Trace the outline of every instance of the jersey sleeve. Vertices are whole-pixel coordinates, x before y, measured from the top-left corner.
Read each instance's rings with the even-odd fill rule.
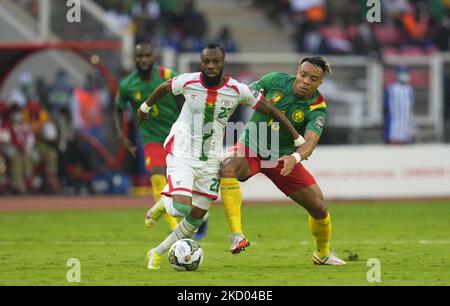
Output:
[[[253,90],[257,90],[258,91],[262,89],[266,90],[267,92],[273,79],[277,73],[270,73],[265,75],[262,78],[250,84],[250,86]]]
[[[305,129],[306,130],[311,130],[315,132],[316,134],[321,135],[325,126],[327,115],[326,109],[324,108],[322,109],[318,109],[313,111],[308,114],[307,119],[307,123]]]
[[[257,90],[251,90],[249,86],[243,84],[239,84],[239,89],[240,95],[239,100],[240,104],[252,107],[252,108],[257,109],[259,105],[264,98],[264,96]]]
[[[127,104],[129,100],[126,93],[126,84],[123,83],[125,82],[121,82],[115,100],[115,105],[119,110],[123,110],[127,108]]]
[[[182,74],[171,79],[171,85],[172,93],[175,95],[179,95],[183,93],[184,88],[187,83],[195,79],[195,74],[189,73],[187,74]]]

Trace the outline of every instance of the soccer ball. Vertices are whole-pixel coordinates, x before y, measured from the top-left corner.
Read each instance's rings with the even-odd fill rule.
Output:
[[[182,239],[175,242],[171,247],[168,254],[168,260],[172,265],[175,270],[180,271],[196,271],[203,262],[204,254],[203,250],[197,242],[191,239]]]

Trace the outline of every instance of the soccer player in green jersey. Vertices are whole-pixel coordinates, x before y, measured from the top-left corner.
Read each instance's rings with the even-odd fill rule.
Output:
[[[280,129],[269,117],[259,111],[255,111],[240,138],[227,158],[223,162],[221,168],[221,194],[224,208],[232,235],[232,242],[230,250],[233,254],[237,254],[250,245],[249,241],[243,235],[240,210],[242,202],[242,197],[238,181],[244,181],[260,172],[273,181],[278,188],[297,203],[303,206],[309,213],[309,227],[315,241],[315,250],[313,254],[313,263],[320,265],[345,265],[346,263],[330,251],[331,227],[331,221],[323,195],[313,176],[304,168],[301,162],[309,157],[317,146],[324,127],[327,114],[326,103],[318,88],[322,84],[324,74],[333,72],[327,60],[321,57],[311,57],[302,59],[295,76],[282,73],[270,73],[252,84],[253,89],[263,91],[267,99],[272,101],[275,106],[282,111],[306,141],[302,146],[297,149],[293,148],[289,137],[284,130],[279,130],[279,144],[272,143],[270,138],[257,138],[257,135],[270,135],[270,129]],[[264,167],[264,157],[280,156],[277,167]],[[251,133],[252,128],[261,129],[262,125],[269,133]]]
[[[136,70],[127,77],[121,81],[119,92],[116,99],[115,104],[114,120],[118,137],[125,148],[133,157],[136,157],[136,145],[121,132],[121,112],[126,109],[130,102],[134,115],[141,105],[152,93],[158,86],[176,75],[171,69],[165,68],[154,64],[154,51],[152,45],[147,43],[142,43],[135,46],[135,60]],[[145,166],[150,175],[150,181],[155,202],[161,198],[161,193],[166,184],[166,159],[167,153],[163,147],[164,141],[169,133],[173,123],[177,120],[179,114],[182,106],[183,100],[177,100],[175,96],[171,95],[166,95],[153,107],[148,119],[143,125],[139,125],[140,134],[144,148],[145,162]],[[164,214],[164,218],[172,230],[177,226],[177,220],[168,214]],[[151,227],[153,223],[148,211],[145,218],[145,222],[146,226]]]

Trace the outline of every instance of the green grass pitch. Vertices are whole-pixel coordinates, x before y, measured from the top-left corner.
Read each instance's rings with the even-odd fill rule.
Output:
[[[349,261],[346,267],[313,266],[311,258],[313,250],[312,236],[308,232],[307,215],[304,209],[294,204],[286,205],[243,206],[244,228],[253,245],[241,255],[233,256],[226,251],[229,245],[227,224],[221,207],[212,207],[210,217],[209,235],[200,243],[205,253],[205,261],[198,272],[175,272],[165,258],[160,271],[147,271],[145,256],[147,250],[157,245],[167,235],[167,227],[163,220],[153,229],[146,229],[143,224],[144,209],[116,210],[0,213],[0,285],[246,285],[406,285],[450,285],[450,201],[403,203],[374,203],[330,204],[333,226],[332,246],[337,254]],[[66,265],[68,258],[78,258],[81,264],[81,282],[77,284],[67,282],[66,273],[71,268]],[[381,282],[369,283],[366,275],[372,267],[366,264],[371,257],[380,260]]]

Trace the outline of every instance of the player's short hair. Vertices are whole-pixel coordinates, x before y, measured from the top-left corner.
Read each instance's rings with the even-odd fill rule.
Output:
[[[151,42],[147,41],[142,41],[138,43],[135,46],[136,49],[139,46],[144,47],[148,47],[153,50],[153,44]]]
[[[208,49],[220,49],[225,59],[225,51],[224,49],[220,44],[216,43],[211,43],[207,45],[203,50]]]
[[[301,65],[305,62],[308,62],[314,65],[322,70],[325,75],[325,73],[330,74],[334,73],[333,72],[330,62],[325,58],[320,56],[315,56],[317,57],[308,57],[304,58],[301,60],[299,65]]]

